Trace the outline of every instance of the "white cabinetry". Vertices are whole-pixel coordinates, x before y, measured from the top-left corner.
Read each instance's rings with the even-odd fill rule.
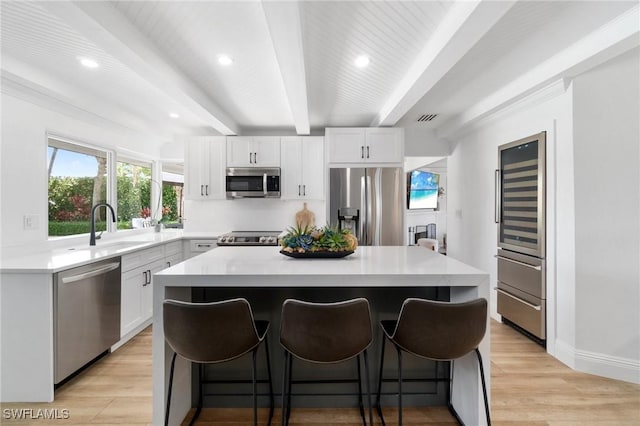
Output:
[[[135,252],[122,257],[121,306],[121,338],[151,320],[153,301],[153,274],[182,261],[182,241],[177,241]]]
[[[191,139],[186,142],[185,151],[185,176],[186,198],[192,200],[224,199],[226,195],[225,185],[226,139],[223,135],[222,137],[200,137]]]
[[[194,239],[186,242],[185,249],[185,259],[188,259],[205,252],[216,248],[217,244],[215,239]]]
[[[227,137],[227,167],[280,167],[280,137]]]
[[[282,137],[281,142],[281,199],[313,199],[320,200],[324,199],[324,137]]]
[[[338,163],[364,164],[371,163],[381,164],[388,163],[403,163],[403,128],[327,128],[325,133],[328,147],[328,162],[333,164]]]

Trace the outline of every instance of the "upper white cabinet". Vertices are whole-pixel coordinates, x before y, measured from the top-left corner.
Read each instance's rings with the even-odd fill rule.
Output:
[[[227,167],[280,167],[280,137],[227,137]]]
[[[325,133],[328,145],[328,163],[403,163],[403,128],[327,128]]]
[[[200,137],[191,139],[186,142],[185,151],[185,175],[186,199],[195,200],[220,199],[224,199],[226,195],[225,182],[226,137]]]
[[[311,199],[320,200],[324,199],[324,137],[281,137],[281,199]]]

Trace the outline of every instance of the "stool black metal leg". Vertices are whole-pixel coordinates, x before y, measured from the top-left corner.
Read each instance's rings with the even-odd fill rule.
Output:
[[[165,426],[168,426],[169,424],[170,405],[172,392],[172,387],[174,372],[175,364],[177,353],[174,352],[171,363],[170,370],[169,381],[167,401],[165,416]]]
[[[288,426],[292,407],[291,405],[292,387],[292,372],[293,356],[290,352],[289,354],[288,377],[288,382],[287,401],[287,405],[286,422],[287,426]]]
[[[396,347],[398,359],[398,414],[399,426],[402,426],[402,369],[402,355],[400,347]]]
[[[282,392],[281,415],[281,426],[285,426],[286,422],[286,415],[287,387],[288,379],[287,381],[288,365],[288,351],[284,350],[284,361],[282,377],[283,377],[282,382]]]
[[[364,359],[365,371],[365,377],[366,383],[365,381],[367,396],[367,400],[369,416],[369,425],[373,426],[372,403],[371,397],[370,374],[369,369],[368,354],[365,348],[363,355]]]
[[[203,364],[198,363],[198,375],[199,387],[198,385],[199,392],[198,403],[196,411],[193,417],[190,422],[190,426],[193,426],[201,413],[203,405],[203,395],[204,391],[203,386],[204,388],[203,381]]]
[[[268,340],[266,336],[264,340],[265,344],[265,349],[267,366],[269,390],[270,402],[270,407],[268,421],[268,425],[270,426],[272,419],[274,411],[274,397],[273,390],[272,377],[270,364],[270,360]]]
[[[478,360],[482,386],[487,423],[489,426],[491,425],[490,414],[490,410],[488,400],[484,371],[482,359],[480,352],[476,347],[475,351]]]
[[[253,422],[254,426],[257,426],[257,390],[256,363],[257,347],[252,352],[252,377],[253,399]]]
[[[364,424],[366,425],[365,415],[362,394],[362,379],[361,374],[360,355],[359,355],[355,358],[357,365],[358,387],[358,398],[360,413],[363,423]]]
[[[381,406],[381,390],[383,378],[384,355],[385,349],[386,336],[383,335],[382,339],[382,343],[380,364],[379,377],[377,393],[376,402],[376,408],[382,424],[384,426],[386,425],[384,419]]]

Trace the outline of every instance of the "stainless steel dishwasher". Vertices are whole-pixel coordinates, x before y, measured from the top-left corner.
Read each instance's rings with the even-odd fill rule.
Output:
[[[54,383],[57,384],[92,360],[106,351],[120,339],[121,274],[121,263],[118,257],[63,271],[54,275],[54,345],[55,361]]]

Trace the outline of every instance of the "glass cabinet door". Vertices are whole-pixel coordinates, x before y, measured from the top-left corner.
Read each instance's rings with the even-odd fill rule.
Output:
[[[544,169],[544,132],[535,136],[504,145],[499,148],[500,173],[500,220],[498,240],[500,247],[540,257],[544,257]]]

